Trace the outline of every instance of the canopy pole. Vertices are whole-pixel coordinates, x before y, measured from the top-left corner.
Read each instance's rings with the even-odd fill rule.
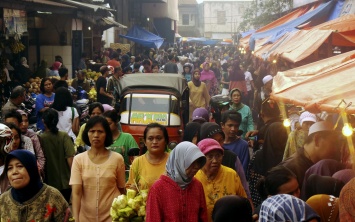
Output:
[[[286,104],[285,106],[284,102],[278,102],[279,107],[283,120],[287,119],[288,117],[286,109]],[[288,136],[290,133],[290,129],[291,129],[290,127],[286,127],[287,133]]]
[[[349,150],[351,159],[352,169],[355,170],[355,157],[354,152],[355,154],[353,140],[352,141],[352,136],[348,136],[346,137],[347,139],[348,148]],[[344,124],[349,122],[348,121],[348,120],[346,112],[343,109],[340,114]]]

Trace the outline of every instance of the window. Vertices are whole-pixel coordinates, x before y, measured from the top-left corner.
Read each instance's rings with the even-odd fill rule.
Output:
[[[189,25],[189,14],[183,14],[182,17],[182,24],[185,25]]]
[[[135,125],[146,125],[153,122],[157,122],[163,125],[169,126],[173,126],[180,125],[181,121],[179,116],[180,112],[179,101],[176,96],[164,94],[144,94],[134,93],[126,95],[122,101],[121,111],[121,123]]]
[[[224,11],[217,11],[217,24],[220,25],[225,25],[226,23],[226,12]]]
[[[244,14],[245,10],[244,6],[242,4],[239,8],[239,14],[242,14],[240,15]]]

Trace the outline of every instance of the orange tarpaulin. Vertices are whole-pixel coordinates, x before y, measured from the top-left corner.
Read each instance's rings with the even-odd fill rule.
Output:
[[[281,54],[280,54],[282,58],[289,62],[296,63],[308,57],[309,56],[319,48],[329,37],[332,33],[332,30],[317,30],[313,29],[308,31],[307,32],[306,30],[304,35],[297,35],[290,39],[288,43],[289,43],[285,48],[281,48],[282,52]]]
[[[272,52],[270,52],[271,58],[272,59],[280,57],[292,63],[296,63],[306,58],[316,51],[324,42],[329,41],[334,46],[355,46],[355,15],[347,15],[336,19],[316,26],[309,30],[298,31],[292,38],[285,42]]]
[[[289,103],[305,107],[305,109],[315,113],[323,111],[332,112],[339,112],[338,105],[343,100],[348,104],[352,103],[345,111],[350,114],[355,114],[355,74],[355,50],[347,53],[342,54],[297,68],[283,72],[279,72],[274,78],[273,83],[273,93],[271,94],[271,98],[285,103]]]
[[[256,33],[263,32],[276,27],[290,21],[295,19],[304,14],[315,9],[319,4],[316,4],[312,6],[307,6],[299,8],[292,12],[287,14],[284,16],[264,26],[256,31]],[[239,43],[241,47],[246,48],[248,48],[249,45],[249,41],[251,34],[247,36],[241,39],[240,39]]]

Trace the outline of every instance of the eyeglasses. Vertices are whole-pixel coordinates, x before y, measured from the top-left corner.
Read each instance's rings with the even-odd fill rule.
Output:
[[[206,155],[206,159],[209,161],[212,161],[214,159],[218,161],[222,159],[221,158],[224,156],[221,154],[214,154],[216,155],[209,154],[211,155]]]

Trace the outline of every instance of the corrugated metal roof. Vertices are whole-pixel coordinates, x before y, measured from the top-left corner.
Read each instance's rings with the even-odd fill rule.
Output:
[[[111,11],[115,11],[114,9],[108,8],[107,7],[93,4],[85,3],[72,0],[58,0],[61,2],[65,4],[73,5],[74,6],[86,8],[93,9],[95,12],[100,9],[101,10]]]
[[[103,18],[102,17],[102,21],[109,26],[113,27],[114,26],[115,26],[122,28],[127,28],[127,26],[125,26],[115,21],[111,18],[107,17]]]
[[[29,2],[44,4],[54,6],[62,7],[75,8],[77,7],[69,5],[56,2],[48,0],[24,0],[22,1]]]

